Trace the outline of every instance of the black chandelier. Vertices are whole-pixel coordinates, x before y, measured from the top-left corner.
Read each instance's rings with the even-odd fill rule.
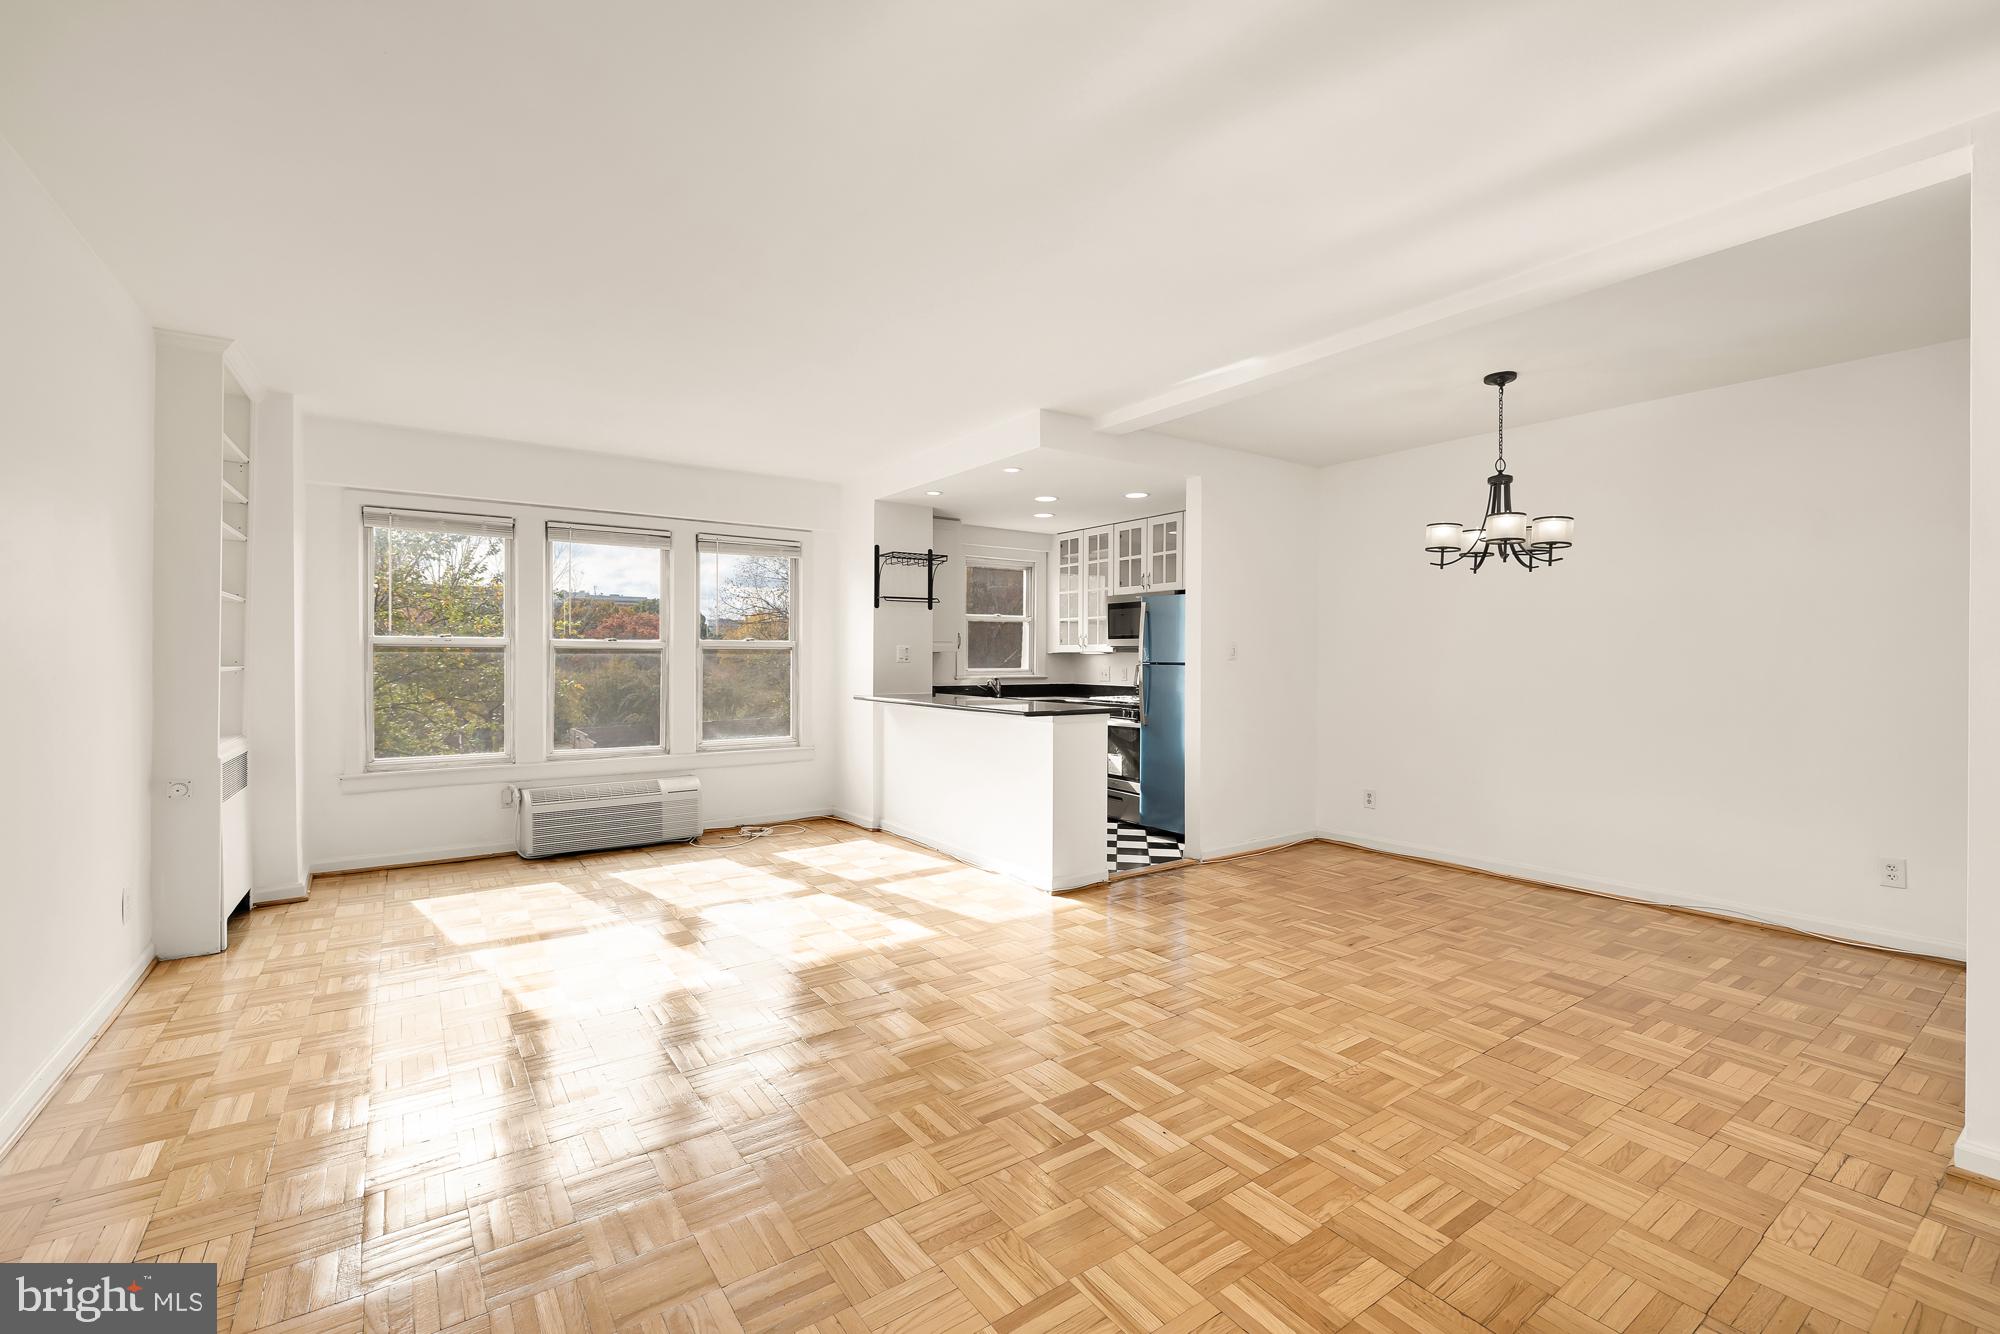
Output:
[[[1474,574],[1491,558],[1517,563],[1529,571],[1558,562],[1572,543],[1574,518],[1566,515],[1541,516],[1530,521],[1525,513],[1514,510],[1511,494],[1512,476],[1508,473],[1504,450],[1504,398],[1506,385],[1518,378],[1515,371],[1496,371],[1485,376],[1483,382],[1496,388],[1498,399],[1498,453],[1493,474],[1487,479],[1489,492],[1484,519],[1479,527],[1469,529],[1457,523],[1436,522],[1426,525],[1426,549],[1438,569],[1469,559]]]

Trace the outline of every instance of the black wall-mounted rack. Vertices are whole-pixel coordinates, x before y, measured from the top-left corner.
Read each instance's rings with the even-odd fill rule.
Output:
[[[933,610],[937,604],[935,589],[935,572],[938,566],[946,562],[949,557],[927,550],[922,552],[906,551],[883,551],[878,544],[874,549],[875,561],[874,604],[879,608],[884,602],[907,603],[921,603]],[[893,566],[921,566],[925,569],[926,590],[924,596],[892,595],[882,593],[882,577],[884,569]]]

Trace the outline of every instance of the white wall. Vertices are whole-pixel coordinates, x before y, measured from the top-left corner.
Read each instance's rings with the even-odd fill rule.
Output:
[[[15,760],[0,769],[0,844],[7,858],[0,910],[0,1139],[3,1144],[151,960],[150,868],[152,589],[152,348],[149,324],[7,144],[0,143],[0,468],[9,521],[0,528],[0,560],[26,610],[0,648],[0,701]],[[86,639],[52,623],[36,634],[28,625],[59,606],[83,608],[89,621]]]
[[[1425,521],[1478,519],[1493,455],[1488,435],[1327,469],[1316,526],[1320,553],[1320,828],[1356,842],[1941,954],[1962,949],[1965,881],[1967,346],[1959,342],[1524,427],[1508,443],[1519,507],[1579,517],[1573,558],[1549,571],[1429,569],[1421,549]],[[1877,859],[1908,858],[1908,891],[1879,888]],[[1362,809],[1362,789],[1376,790],[1378,809]]]
[[[1137,682],[1138,650],[1134,648],[1114,648],[1110,653],[1076,653],[1053,654],[1048,658],[1046,679],[1052,683],[1135,686]]]
[[[2000,741],[2000,116],[1985,121],[1975,134],[1972,184],[1969,469],[1970,494],[1967,800],[1976,817],[1967,823],[1968,894],[1966,900],[1967,972],[1965,1124],[1954,1155],[1958,1165],[1992,1178],[2000,1178],[2000,895],[1993,891],[2000,869]]]
[[[933,610],[920,602],[885,602],[873,607],[871,594],[870,606],[874,651],[873,693],[927,693],[930,681],[930,645],[933,639]],[[934,517],[929,507],[880,501],[874,505],[874,544],[882,551],[922,552],[931,549]],[[926,573],[918,566],[887,567],[882,573],[881,593],[891,596],[923,596]],[[898,661],[898,653],[907,649],[907,659]]]
[[[509,850],[514,844],[514,810],[502,804],[502,789],[511,784],[656,769],[699,773],[704,783],[704,821],[710,826],[823,814],[834,806],[836,732],[834,692],[839,656],[834,601],[841,542],[830,540],[838,520],[837,491],[827,484],[655,463],[639,459],[315,417],[305,421],[306,515],[306,803],[309,861],[316,871]],[[812,534],[800,598],[802,748],[798,752],[687,755],[602,769],[593,762],[566,762],[436,776],[359,776],[361,599],[357,494],[383,491],[681,520],[806,530]],[[527,533],[517,542],[517,563],[540,559],[537,537]],[[536,652],[531,612],[517,618],[526,632],[516,655]]]
[[[305,896],[309,879],[304,846],[304,603],[304,526],[303,420],[292,394],[272,392],[258,405],[251,482],[249,573],[245,698],[246,731],[256,763],[256,781],[250,786],[253,905]]]

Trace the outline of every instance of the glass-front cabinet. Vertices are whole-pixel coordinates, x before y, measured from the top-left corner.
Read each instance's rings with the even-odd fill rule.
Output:
[[[1053,647],[1055,651],[1076,650],[1082,646],[1084,593],[1083,588],[1083,532],[1074,532],[1059,535],[1056,546],[1056,633]]]
[[[1114,558],[1113,573],[1113,592],[1119,596],[1144,592],[1148,566],[1147,538],[1150,521],[1141,520],[1115,525],[1112,529]]]
[[[1052,652],[1075,652],[1107,643],[1109,627],[1108,602],[1112,597],[1178,590],[1185,586],[1184,513],[1177,512],[1096,528],[1058,534],[1055,550],[1054,612],[1056,623]]]
[[[1112,578],[1112,530],[1108,527],[1084,531],[1084,565],[1085,609],[1081,640],[1084,646],[1105,644],[1108,634],[1108,600]]]
[[[1181,588],[1184,582],[1182,551],[1183,516],[1180,512],[1152,517],[1146,521],[1146,562],[1145,581],[1146,591],[1164,591]]]

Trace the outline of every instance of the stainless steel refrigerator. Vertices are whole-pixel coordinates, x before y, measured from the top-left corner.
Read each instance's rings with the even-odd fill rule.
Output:
[[[1185,835],[1185,736],[1187,639],[1186,596],[1178,592],[1145,595],[1141,622],[1139,680],[1141,712],[1140,761],[1140,821],[1145,827]]]

